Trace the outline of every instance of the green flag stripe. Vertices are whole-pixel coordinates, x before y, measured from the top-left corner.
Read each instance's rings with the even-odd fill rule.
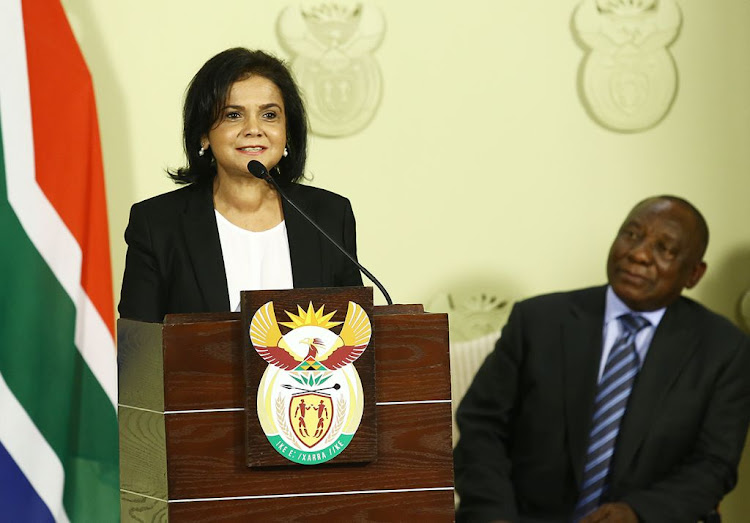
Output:
[[[0,235],[6,255],[0,257],[0,274],[4,275],[0,303],[0,370],[10,389],[59,458],[65,471],[64,506],[71,521],[111,521],[117,519],[118,489],[118,442],[116,416],[109,399],[74,345],[75,307],[27,236],[8,202],[2,139],[0,134]]]

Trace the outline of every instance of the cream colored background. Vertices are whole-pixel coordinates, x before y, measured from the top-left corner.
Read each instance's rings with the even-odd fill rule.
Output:
[[[736,301],[750,282],[750,29],[750,0],[681,0],[683,30],[671,48],[679,73],[678,95],[669,115],[655,129],[627,136],[604,130],[589,118],[578,100],[576,78],[584,53],[574,41],[569,25],[577,0],[477,0],[425,2],[381,0],[387,26],[385,41],[375,54],[385,80],[381,106],[370,126],[355,136],[339,139],[312,138],[309,170],[314,184],[349,196],[358,219],[359,259],[386,284],[395,302],[428,302],[445,290],[486,289],[512,300],[540,293],[603,283],[606,251],[623,216],[638,199],[658,193],[674,193],[690,199],[705,213],[712,230],[707,277],[691,295],[736,320]],[[95,81],[106,174],[115,295],[117,301],[126,250],[122,237],[131,203],[174,188],[163,169],[181,165],[181,104],[185,87],[202,62],[231,45],[262,48],[284,56],[274,31],[276,16],[288,2],[164,0],[63,0]],[[750,504],[750,462],[739,489],[722,504],[726,522],[746,522]]]

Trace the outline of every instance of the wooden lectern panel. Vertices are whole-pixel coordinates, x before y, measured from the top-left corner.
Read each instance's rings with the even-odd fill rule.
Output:
[[[345,495],[337,496],[321,496],[305,499],[301,510],[296,510],[294,505],[300,503],[299,499],[281,499],[234,500],[226,502],[206,502],[195,508],[180,504],[170,508],[170,514],[181,521],[216,521],[216,515],[221,511],[223,515],[221,521],[249,522],[300,521],[307,523],[392,522],[429,522],[452,521],[447,517],[445,507],[447,502],[453,503],[452,493],[449,498],[444,491],[422,491],[406,493],[392,492],[374,495]]]
[[[302,466],[294,468],[294,473],[266,469],[256,473],[254,469],[247,469],[244,462],[244,413],[220,413],[210,416],[195,414],[181,414],[167,417],[167,432],[174,434],[166,446],[169,459],[169,498],[185,498],[239,496],[251,492],[255,495],[281,495],[289,492],[304,493],[323,491],[386,489],[427,487],[434,488],[452,484],[451,455],[446,456],[441,431],[446,415],[450,418],[450,404],[423,404],[417,410],[411,405],[391,405],[378,407],[379,427],[377,462],[362,466],[354,465]]]
[[[317,521],[453,521],[453,489],[450,386],[447,315],[425,314],[397,307],[375,307],[372,322],[377,341],[375,356],[377,369],[376,400],[378,440],[376,462],[364,465],[328,465],[251,469],[244,465],[244,381],[242,373],[242,335],[238,314],[168,316],[167,323],[158,325],[119,320],[118,333],[120,367],[121,509],[122,521],[275,521],[294,520]],[[161,332],[161,344],[154,342],[154,329]],[[145,370],[134,362],[151,365]]]

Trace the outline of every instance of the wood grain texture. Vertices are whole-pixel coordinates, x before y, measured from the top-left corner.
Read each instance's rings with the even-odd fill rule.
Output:
[[[165,423],[163,414],[135,409],[122,406],[118,408],[120,463],[120,488],[162,499],[167,499],[167,472]]]
[[[262,495],[357,490],[444,487],[453,485],[452,469],[451,412],[450,403],[428,404],[389,405],[378,407],[379,434],[377,450],[377,461],[368,465],[337,465],[333,463],[314,466],[299,466],[291,470],[285,467],[270,469],[250,469],[244,465],[243,412],[220,412],[208,414],[176,414],[167,416],[169,493],[169,499]]]
[[[240,312],[214,312],[212,313],[202,313],[198,314],[192,313],[185,313],[167,314],[164,319],[163,323],[166,325],[173,324],[185,324],[209,322],[234,321],[240,319]]]
[[[165,410],[188,410],[244,407],[244,378],[242,372],[243,357],[241,324],[238,317],[235,321],[204,322],[164,326],[164,396]]]
[[[133,493],[121,491],[120,502],[120,518],[123,523],[166,523],[170,521],[167,502],[153,499],[138,495]],[[178,521],[182,518],[178,517],[170,519],[173,521]],[[181,521],[190,521],[189,517]]]
[[[422,314],[420,315],[393,315],[375,316],[373,324],[378,349],[376,353],[376,363],[379,374],[377,384],[377,402],[447,400],[451,400],[450,379],[450,365],[448,331],[448,320],[446,314]]]
[[[412,314],[420,314],[424,313],[424,306],[420,304],[393,304],[389,305],[381,305],[374,308],[373,315],[390,315],[397,314],[401,315]]]
[[[238,315],[235,320],[227,320],[165,326],[166,343],[164,353],[165,410],[192,410],[214,408],[243,408],[245,395],[242,362],[242,331]],[[375,339],[373,353],[379,373],[376,389],[377,402],[450,399],[450,377],[447,314],[394,314],[382,315],[375,312],[372,319]]]
[[[160,411],[164,410],[162,342],[162,325],[157,323],[147,323],[124,319],[117,320],[118,401],[120,404]]]
[[[186,314],[169,314],[165,316],[163,324],[178,324],[219,321],[227,321],[239,319],[241,313],[235,312],[218,312],[216,313]],[[374,307],[373,315],[390,314],[419,314],[424,313],[424,306],[420,304],[394,304],[390,305],[379,305]],[[372,287],[365,287],[369,289],[372,294]]]
[[[297,522],[314,523],[349,522],[375,523],[382,522],[433,522],[437,523],[453,521],[453,491],[424,491],[418,492],[379,493],[352,495],[319,496],[290,499],[266,499],[170,504],[170,521],[199,521],[203,523],[227,523],[255,521],[262,522]]]

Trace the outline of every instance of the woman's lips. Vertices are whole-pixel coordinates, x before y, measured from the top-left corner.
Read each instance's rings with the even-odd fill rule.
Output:
[[[267,148],[262,146],[246,146],[248,147],[237,148],[236,150],[241,153],[247,155],[254,156],[262,154]]]

